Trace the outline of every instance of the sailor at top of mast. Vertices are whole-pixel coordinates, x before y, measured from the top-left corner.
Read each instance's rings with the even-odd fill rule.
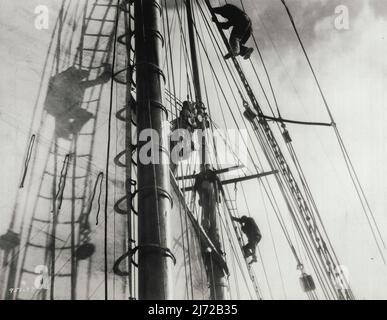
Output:
[[[224,192],[223,189],[222,184],[214,169],[212,168],[210,164],[205,164],[202,171],[196,176],[194,187],[194,191],[199,193],[199,205],[203,205],[202,196],[202,192],[207,190],[211,184],[214,188],[216,197],[215,198],[216,203],[221,201],[220,194]]]
[[[229,59],[233,56],[235,57],[239,55],[245,59],[249,59],[254,49],[250,47],[244,46],[252,34],[252,23],[250,18],[246,13],[236,6],[229,4],[219,7],[213,8],[213,12],[227,19],[227,22],[221,22],[219,26],[223,29],[228,29],[233,26],[229,41],[230,47],[232,51],[224,56],[225,59]]]
[[[193,141],[193,135],[194,131],[198,128],[198,125],[195,116],[195,111],[194,104],[188,101],[184,101],[179,116],[175,119],[171,121],[170,146],[172,163],[171,164],[171,169],[174,174],[176,174],[177,166],[180,161],[188,159],[193,151],[195,151],[195,145]]]
[[[193,135],[196,130],[200,130],[205,126],[207,129],[209,126],[208,115],[205,111],[203,104],[190,101],[183,101],[182,108],[177,118],[171,121],[170,147],[172,164],[171,169],[174,174],[176,173],[177,166],[179,162],[188,159],[191,155],[192,152],[196,150]]]

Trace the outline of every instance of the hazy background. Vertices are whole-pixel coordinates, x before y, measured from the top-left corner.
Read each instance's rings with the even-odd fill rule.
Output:
[[[308,1],[287,0],[287,4],[293,15],[294,19],[331,108],[336,121],[346,143],[377,219],[384,238],[387,230],[386,207],[385,199],[387,175],[385,164],[387,159],[386,146],[386,99],[385,90],[387,65],[385,61],[386,54],[387,4],[379,0],[339,1],[334,0]],[[354,196],[355,192],[351,186],[333,134],[330,129],[291,126],[291,132],[298,152],[330,235],[343,264],[347,266],[350,274],[350,280],[357,298],[386,298],[387,270],[377,252],[359,203]],[[254,22],[254,31],[273,81],[282,114],[285,117],[314,121],[329,121],[328,117],[308,67],[281,1],[243,1]],[[349,13],[349,30],[337,30],[335,26],[335,7],[345,4]],[[231,2],[240,6],[239,1]]]

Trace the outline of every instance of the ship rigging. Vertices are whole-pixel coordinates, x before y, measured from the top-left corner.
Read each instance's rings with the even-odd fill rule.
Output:
[[[246,60],[232,54],[228,36],[214,10],[215,5],[225,5],[229,1],[189,0],[85,0],[83,9],[78,2],[71,21],[71,1],[64,0],[55,25],[44,68],[44,73],[35,105],[36,111],[29,128],[25,155],[12,218],[7,232],[0,237],[3,265],[2,294],[5,299],[166,299],[284,299],[288,297],[287,284],[297,271],[300,288],[308,299],[355,299],[355,294],[324,222],[325,216],[314,196],[318,190],[311,190],[291,129],[302,126],[306,133],[312,126],[333,131],[361,207],[383,262],[385,245],[376,220],[319,80],[286,0],[279,1],[300,46],[328,116],[329,121],[285,118],[286,108],[281,103],[259,42],[253,32],[254,53]],[[62,50],[73,45],[62,33],[69,21],[73,23],[72,28],[79,31],[79,40],[74,55],[65,60],[61,59]],[[293,272],[289,273],[280,256],[285,250],[291,259]],[[177,162],[170,162],[180,138],[189,140],[179,150]],[[262,253],[261,242],[270,243],[270,266]],[[255,222],[259,240],[250,236],[246,221]],[[185,129],[185,134],[174,141],[174,130]],[[233,1],[246,15],[244,1]],[[70,102],[74,106],[71,112],[62,112]],[[276,284],[271,283],[270,274],[275,274]],[[97,142],[101,134],[106,144]],[[235,132],[236,143],[229,138]],[[150,129],[153,135],[142,135]]]

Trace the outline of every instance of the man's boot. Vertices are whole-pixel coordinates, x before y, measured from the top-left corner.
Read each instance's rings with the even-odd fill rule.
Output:
[[[246,259],[251,256],[251,253],[249,249],[245,247],[243,247],[243,251],[245,259]]]
[[[248,48],[243,56],[244,59],[247,60],[249,59],[254,50],[253,48]]]
[[[257,262],[257,258],[255,254],[254,256],[253,254],[252,259],[249,263],[250,264]]]
[[[229,53],[228,52],[225,56],[224,54],[224,59],[227,60],[231,58],[232,56],[233,58],[233,54]]]

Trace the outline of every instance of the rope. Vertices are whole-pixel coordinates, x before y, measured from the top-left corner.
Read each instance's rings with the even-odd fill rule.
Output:
[[[68,170],[70,159],[70,154],[67,154],[64,159],[60,174],[60,179],[58,185],[57,192],[55,196],[55,200],[57,200],[59,197],[59,201],[58,210],[60,210],[62,205],[64,190],[65,189],[66,181]]]
[[[218,79],[217,78],[220,87],[222,91],[223,95],[224,93]],[[238,127],[238,125],[235,118],[234,119],[234,120],[237,125]],[[216,76],[215,72],[214,71],[213,74],[215,74],[215,78]],[[230,111],[232,115],[232,111],[230,109]],[[227,99],[226,100],[225,98],[226,102],[228,102]],[[251,158],[251,153],[250,156]]]
[[[108,122],[107,143],[106,150],[105,185],[105,196],[104,219],[105,220],[104,227],[104,277],[105,281],[104,285],[105,295],[105,300],[108,300],[108,244],[107,240],[108,234],[108,213],[109,191],[109,168],[110,158],[111,136],[112,118],[113,104],[113,100],[114,78],[111,79],[110,94],[109,110],[108,117]],[[112,73],[115,74],[114,70],[115,66],[116,56],[116,47],[118,26],[119,14],[119,4],[120,0],[117,0],[117,5],[115,21],[114,34]]]
[[[272,90],[272,94],[277,108],[278,113],[280,116],[280,113],[277,100],[272,86],[271,80],[269,75],[261,53],[257,44],[255,37],[253,36],[254,41],[255,45],[260,57],[263,66],[269,83]],[[284,123],[287,122],[299,124],[311,125],[315,125],[332,126],[332,124],[319,123],[303,122],[286,120],[281,118],[277,119],[278,118],[264,116],[265,119],[267,119],[281,122],[283,127],[285,128]],[[252,65],[256,75],[259,81],[258,75],[252,62],[250,61]],[[314,201],[312,197],[311,199],[311,194],[307,192],[307,195],[311,200],[314,204]],[[271,108],[271,106],[266,94],[265,95],[265,96],[270,108]],[[305,185],[306,184],[305,179],[301,178],[303,185]],[[300,166],[297,167],[297,163],[295,162],[297,170],[299,170]],[[318,215],[318,211],[316,206],[314,206],[316,210]],[[261,84],[261,87],[264,93],[264,89],[262,85]],[[289,150],[289,145],[291,145],[289,142],[287,145]],[[299,171],[300,177],[301,177],[302,172],[300,173]],[[292,154],[291,150],[288,151]],[[242,6],[243,8],[243,4],[241,1]],[[262,83],[259,80],[260,84]]]
[[[100,172],[94,184],[94,185],[91,197],[89,202],[89,206],[86,215],[89,216],[91,212],[93,203],[95,197],[98,184],[99,181],[99,194],[97,200],[97,206],[96,221],[96,225],[100,224],[99,223],[100,204],[100,200],[102,192],[102,185],[104,177],[104,173],[102,172]]]
[[[277,143],[276,142],[273,137],[271,132],[269,126],[265,124],[263,129],[267,130],[267,139],[269,139],[268,143],[273,143],[272,149],[273,148],[274,148],[276,152],[280,152],[277,145],[273,145]],[[246,87],[246,89],[249,93],[249,95],[253,102],[255,107],[259,110],[259,105],[257,105],[257,102],[252,92],[250,87],[248,85],[247,80],[245,80],[244,76],[240,75]],[[321,248],[321,246],[317,247],[316,244],[316,238],[310,231],[309,233],[311,241],[312,239],[316,250],[322,249]],[[321,259],[320,261],[322,264],[323,260],[323,255],[329,254],[329,252],[325,251],[325,248],[321,255],[319,251],[319,254]],[[304,227],[310,224],[305,221],[305,219],[304,212],[300,212],[302,213],[302,218],[304,223]],[[299,204],[297,198],[296,200],[295,195],[292,191],[292,196],[293,194],[294,198],[295,203]],[[240,68],[236,61],[234,59],[235,67]],[[207,5],[211,9],[210,5],[208,1],[206,1]],[[290,175],[290,173],[287,167],[287,171]],[[241,74],[244,71],[240,70]],[[282,157],[281,153],[278,155]],[[290,181],[286,181],[287,184]],[[314,229],[314,232],[318,230]],[[256,134],[258,129],[256,129]],[[281,183],[279,179],[278,181],[280,183]],[[226,39],[223,40],[226,42]],[[222,33],[221,29],[220,32]],[[261,141],[264,142],[264,140]],[[287,175],[286,178],[288,178]]]
[[[27,174],[32,153],[36,137],[35,134],[31,136],[27,151],[26,156],[24,163],[24,169],[21,182],[20,183],[19,188],[23,188],[24,186],[25,179]]]
[[[377,233],[382,244],[385,249],[386,247],[383,237],[381,233],[374,214],[370,206],[359,179],[348,152],[344,144],[343,140],[335,122],[326,97],[324,93],[308,54],[299,33],[294,21],[293,17],[285,1],[286,0],[281,0],[284,6],[289,17],[291,23],[303,52],[315,81],[327,112],[331,120],[338,141],[350,175],[351,179],[363,208],[364,214],[366,215],[368,223],[372,233],[382,259],[385,265],[386,263],[383,252],[380,246],[365,207],[367,207]]]

